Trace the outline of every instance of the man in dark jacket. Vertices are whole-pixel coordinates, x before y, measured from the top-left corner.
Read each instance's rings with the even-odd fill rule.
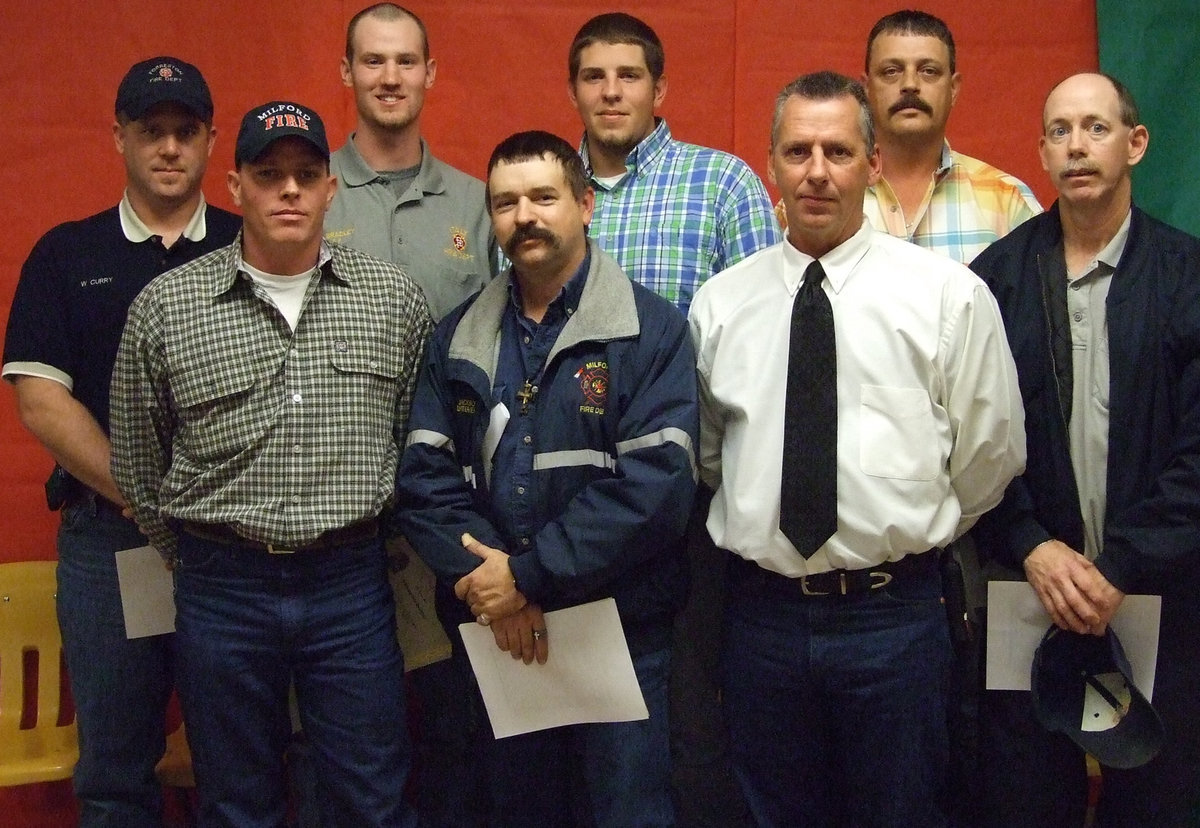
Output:
[[[1055,206],[991,246],[972,265],[997,295],[1017,368],[1026,412],[1027,472],[1012,482],[1000,507],[980,521],[980,538],[995,560],[1022,570],[1056,625],[1078,633],[1101,634],[1128,592],[1162,594],[1163,604],[1154,703],[1166,726],[1166,745],[1155,761],[1134,770],[1103,769],[1099,824],[1109,826],[1184,826],[1200,818],[1200,718],[1194,713],[1200,678],[1193,661],[1200,648],[1200,291],[1200,240],[1152,219],[1132,205],[1130,173],[1146,151],[1149,138],[1129,91],[1111,76],[1084,73],[1064,80],[1047,96],[1039,145],[1042,162],[1060,195]],[[984,706],[984,753],[989,794],[984,810],[995,825],[1082,825],[1086,796],[1085,757],[1065,736],[1049,734],[1034,723],[1028,693],[989,691]]]
[[[552,658],[543,612],[611,596],[615,601],[650,716],[644,721],[576,726],[494,740],[488,731],[480,750],[490,825],[672,825],[666,711],[672,616],[681,602],[684,574],[681,541],[694,490],[698,423],[694,354],[683,317],[669,302],[634,282],[585,235],[594,202],[578,154],[563,140],[542,131],[514,134],[495,149],[488,168],[488,205],[497,238],[513,266],[441,322],[434,336],[416,396],[398,484],[401,529],[439,577],[439,611],[458,647],[456,623],[473,619],[491,626],[498,646],[529,663]]]

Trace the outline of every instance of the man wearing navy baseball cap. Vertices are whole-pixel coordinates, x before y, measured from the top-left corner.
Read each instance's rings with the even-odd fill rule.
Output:
[[[164,103],[176,103],[189,110],[203,121],[211,123],[214,110],[209,87],[198,69],[190,64],[172,57],[156,57],[137,63],[129,70],[118,88],[116,104],[116,112],[119,117],[123,115],[130,120],[140,120],[151,108]]]
[[[4,350],[3,376],[15,386],[21,420],[57,462],[46,488],[49,508],[62,511],[57,541],[58,614],[77,717],[80,753],[73,777],[82,827],[118,825],[127,828],[161,825],[162,794],[153,770],[164,751],[164,714],[171,687],[172,635],[127,639],[118,586],[116,552],[146,545],[109,471],[109,382],[128,306],[152,278],[231,242],[241,222],[234,214],[207,205],[200,187],[215,140],[212,100],[207,83],[194,65],[163,55],[133,65],[119,84],[111,133],[127,174],[121,203],[88,218],[56,226],[38,241],[24,264],[10,313]]]
[[[324,127],[317,113],[300,103],[276,100],[253,108],[242,120],[227,184],[244,217],[243,233],[232,244],[153,283],[134,301],[113,374],[113,475],[144,532],[175,568],[180,693],[199,791],[201,824],[218,826],[283,825],[287,813],[283,757],[289,734],[288,686],[294,682],[302,725],[314,750],[323,787],[342,825],[412,827],[417,819],[402,797],[409,766],[401,660],[383,542],[383,514],[390,507],[412,392],[432,323],[421,290],[396,266],[324,240],[323,221],[335,188]]]

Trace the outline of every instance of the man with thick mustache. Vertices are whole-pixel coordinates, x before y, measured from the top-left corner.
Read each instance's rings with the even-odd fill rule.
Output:
[[[987,163],[952,150],[946,138],[947,122],[963,82],[956,66],[956,47],[948,26],[940,19],[923,11],[901,10],[881,17],[868,36],[863,81],[875,121],[882,168],[879,180],[866,191],[864,211],[875,228],[967,264],[990,244],[1042,209],[1028,185]],[[967,815],[975,804],[974,783],[975,706],[978,695],[979,628],[987,591],[970,535],[956,541],[944,559],[956,652],[949,711],[952,751],[950,789],[954,811]]]
[[[947,122],[963,81],[956,69],[956,49],[949,27],[940,19],[923,11],[901,10],[882,17],[868,35],[863,82],[871,106],[883,168],[879,181],[867,189],[863,209],[874,227],[966,264],[993,242],[1042,209],[1031,189],[1018,179],[982,161],[952,150],[946,138]],[[781,201],[775,207],[776,217],[786,229],[786,218]]]
[[[863,208],[875,227],[966,264],[991,243],[1042,210],[1030,188],[1016,178],[984,162],[951,150],[945,136],[949,115],[961,88],[962,78],[956,70],[956,55],[953,37],[943,20],[921,11],[897,11],[878,20],[868,38],[863,81],[875,120],[883,169],[879,182],[868,189]]]
[[[594,202],[580,158],[571,145],[550,133],[516,133],[497,146],[488,165],[488,205],[499,241],[513,266],[443,320],[435,333],[414,401],[410,436],[398,477],[401,529],[445,585],[454,589],[452,624],[474,619],[491,627],[497,646],[528,663],[561,657],[569,644],[549,639],[542,613],[608,597],[614,599],[650,717],[641,721],[587,724],[495,739],[486,726],[472,756],[489,826],[674,826],[666,709],[672,622],[684,589],[682,538],[692,501],[698,424],[695,359],[684,319],[668,301],[632,281],[586,233]],[[482,720],[482,700],[474,693],[461,703],[473,704]]]

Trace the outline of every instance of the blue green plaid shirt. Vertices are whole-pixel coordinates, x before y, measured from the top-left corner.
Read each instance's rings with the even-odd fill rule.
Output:
[[[597,202],[588,233],[632,278],[671,301],[686,315],[696,290],[706,279],[765,247],[780,242],[782,237],[762,180],[740,159],[728,153],[673,140],[665,120],[659,118],[655,128],[626,158],[627,175],[610,189],[593,179]],[[580,150],[588,175],[592,175],[585,136]]]

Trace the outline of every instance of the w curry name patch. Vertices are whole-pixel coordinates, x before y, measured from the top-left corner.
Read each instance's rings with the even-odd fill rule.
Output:
[[[603,415],[605,410],[609,380],[607,361],[589,361],[573,375],[579,382],[584,399],[584,403],[579,408],[580,413],[598,415]]]

